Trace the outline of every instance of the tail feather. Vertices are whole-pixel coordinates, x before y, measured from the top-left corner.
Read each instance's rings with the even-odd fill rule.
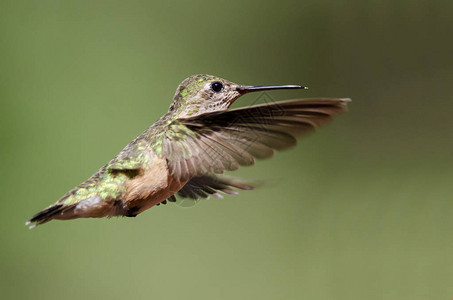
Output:
[[[30,228],[28,229],[32,229],[39,225],[46,223],[54,218],[55,215],[61,214],[66,207],[62,204],[56,204],[49,207],[34,215],[30,220],[25,223]]]

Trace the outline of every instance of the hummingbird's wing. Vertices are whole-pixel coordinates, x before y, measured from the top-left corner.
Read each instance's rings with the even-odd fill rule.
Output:
[[[237,194],[239,190],[251,190],[261,183],[257,181],[246,180],[223,175],[221,176],[210,174],[191,178],[177,193],[178,197],[192,200],[196,200],[201,198],[206,199],[212,195],[218,198],[224,198],[219,192],[226,194]],[[170,202],[176,202],[176,194],[167,199]],[[166,200],[160,203],[162,204],[166,204]]]
[[[162,143],[162,151],[167,160],[171,175],[177,180],[184,180],[210,173],[221,173],[226,170],[235,170],[241,165],[252,165],[255,158],[266,158],[272,156],[274,150],[280,150],[296,145],[296,137],[306,134],[320,125],[330,121],[332,117],[346,110],[345,104],[351,99],[300,99],[215,112],[205,113],[197,116],[175,120],[169,125],[169,129]]]
[[[211,194],[219,198],[223,198],[223,196],[217,192],[220,191],[227,194],[235,194],[238,192],[234,189],[249,190],[254,189],[254,185],[252,184],[236,178],[225,176],[216,176],[211,174],[192,178],[177,192],[178,196],[185,198],[189,198],[195,200],[201,198],[208,198]]]

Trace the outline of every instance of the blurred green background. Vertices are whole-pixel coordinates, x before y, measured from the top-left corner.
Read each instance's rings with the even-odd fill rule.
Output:
[[[0,299],[15,299],[297,299],[450,299],[453,295],[453,162],[452,158],[453,136],[453,41],[453,1],[184,1],[0,1],[0,42],[1,160]],[[233,174],[248,178],[271,179],[274,184],[235,196],[199,202],[190,208],[168,205],[150,209],[136,218],[86,219],[63,222],[57,220],[29,232],[23,222],[96,171],[167,110],[177,85],[187,76],[199,73],[214,74],[242,84],[273,84],[298,83],[310,86],[309,91],[276,91],[269,94],[275,100],[303,97],[352,97],[349,112],[311,136],[300,141],[299,146]],[[251,105],[258,95],[247,95],[240,99],[234,106]]]

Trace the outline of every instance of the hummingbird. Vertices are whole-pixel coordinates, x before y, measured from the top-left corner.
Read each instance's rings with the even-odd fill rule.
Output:
[[[345,111],[348,98],[334,98],[302,99],[268,103],[233,109],[228,109],[238,98],[246,93],[282,89],[307,89],[298,85],[282,85],[250,86],[237,84],[213,75],[199,74],[186,78],[178,87],[168,111],[158,120],[130,143],[114,158],[89,178],[62,196],[56,203],[37,213],[26,223],[30,229],[53,220],[67,220],[79,218],[96,218],[118,216],[134,217],[154,206],[176,201],[176,196],[194,200],[211,196],[222,198],[222,194],[236,194],[238,190],[253,190],[253,185],[239,179],[223,175],[223,171],[234,171],[240,166],[248,166],[254,164],[255,159],[271,158],[275,150],[282,150],[296,145],[296,138],[311,132],[319,126],[329,121],[334,116]]]

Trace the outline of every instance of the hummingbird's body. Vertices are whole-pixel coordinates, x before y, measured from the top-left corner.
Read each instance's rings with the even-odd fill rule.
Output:
[[[298,86],[264,86],[258,87],[237,85],[220,78],[208,75],[195,75],[183,81],[176,91],[173,102],[166,114],[123,149],[117,156],[88,179],[67,193],[53,205],[35,215],[27,224],[33,223],[30,228],[54,219],[63,220],[88,217],[134,216],[155,205],[169,201],[175,201],[175,194],[181,197],[195,199],[206,198],[210,195],[221,197],[218,192],[235,193],[231,188],[244,189],[251,189],[252,187],[237,180],[216,175],[226,170],[235,170],[241,165],[252,165],[255,158],[264,158],[272,156],[274,149],[279,150],[295,145],[295,137],[310,131],[345,109],[344,103],[350,99],[318,99],[296,100],[260,105],[232,110],[227,109],[239,97],[245,93],[260,90],[286,88],[302,88]]]

